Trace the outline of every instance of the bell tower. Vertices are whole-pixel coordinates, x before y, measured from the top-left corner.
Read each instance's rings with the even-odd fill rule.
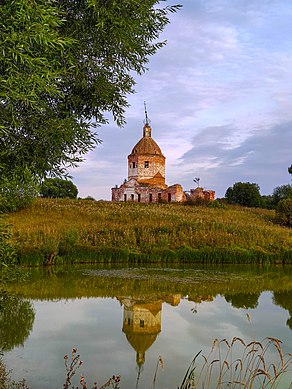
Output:
[[[145,114],[145,120],[143,130],[143,136],[133,148],[131,153],[128,157],[128,180],[135,179],[140,184],[144,184],[158,188],[164,189],[168,186],[165,183],[165,158],[160,148],[152,137],[152,130],[146,106],[144,102]]]

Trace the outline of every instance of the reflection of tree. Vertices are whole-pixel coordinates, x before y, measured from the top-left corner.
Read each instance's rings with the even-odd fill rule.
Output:
[[[17,346],[22,345],[29,335],[33,325],[35,314],[32,306],[30,302],[19,298],[13,295],[1,291],[0,296],[0,350],[8,351]]]
[[[275,304],[280,306],[285,309],[289,311],[290,317],[287,321],[286,323],[288,327],[292,330],[292,302],[291,293],[287,292],[274,292],[274,295],[273,300]]]
[[[225,299],[226,301],[231,303],[233,307],[238,308],[251,308],[253,309],[257,307],[260,294],[261,293],[240,293],[232,295],[229,294],[225,294]]]
[[[161,296],[172,295],[192,296],[196,297],[208,295],[215,297],[219,294],[232,296],[236,294],[260,293],[266,290],[277,291],[292,290],[291,280],[292,268],[274,267],[267,269],[259,267],[237,266],[202,265],[200,269],[158,268],[125,268],[125,265],[113,265],[103,264],[99,267],[95,264],[92,269],[82,265],[69,267],[47,267],[39,269],[31,269],[28,282],[5,286],[18,294],[33,299],[51,299],[85,297],[131,296],[147,297],[157,295]]]

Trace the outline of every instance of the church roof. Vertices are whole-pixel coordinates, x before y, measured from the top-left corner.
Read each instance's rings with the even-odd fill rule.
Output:
[[[160,148],[154,140],[152,139],[151,134],[151,128],[147,122],[144,128],[144,134],[142,138],[139,141],[133,148],[131,154],[132,155],[136,155],[134,154],[141,155],[159,155],[163,156],[162,152]],[[145,131],[145,129],[150,131],[149,132]]]
[[[157,337],[158,333],[158,332],[155,334],[144,334],[138,333],[140,334],[130,333],[126,333],[126,336],[128,341],[136,352],[140,354],[144,354],[151,346],[155,341]]]

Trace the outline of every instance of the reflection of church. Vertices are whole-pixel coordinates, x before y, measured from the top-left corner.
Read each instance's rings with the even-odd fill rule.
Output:
[[[128,341],[132,347],[136,352],[136,361],[139,367],[145,363],[145,352],[152,346],[161,330],[162,303],[166,302],[174,306],[178,305],[180,302],[181,294],[176,295],[164,296],[160,298],[152,298],[143,299],[127,297],[123,297],[119,298],[120,302],[124,305],[123,326],[122,329],[125,334]]]
[[[136,352],[136,362],[139,367],[139,371],[145,361],[145,356],[146,352],[152,345],[161,331],[162,308],[162,304],[165,303],[175,306],[179,306],[181,299],[181,294],[173,294],[169,295],[165,295],[141,297],[128,297],[122,296],[117,298],[124,306],[122,331],[124,332],[129,343]],[[193,296],[188,296],[188,301],[193,301],[197,303],[204,301],[212,301],[213,297],[210,295],[195,295]]]
[[[161,330],[161,321],[162,299],[154,302],[146,302],[140,301],[136,302],[130,299],[124,299],[122,302],[124,306],[123,328],[122,329],[126,336],[128,341],[136,352],[136,360],[138,365],[142,365],[145,361],[145,352],[149,349],[156,339]]]

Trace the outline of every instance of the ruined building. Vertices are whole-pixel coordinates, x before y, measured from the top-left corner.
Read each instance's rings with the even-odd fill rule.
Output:
[[[194,200],[198,198],[209,201],[214,200],[215,195],[215,191],[206,191],[201,188],[191,189],[190,192],[185,192],[180,184],[176,184],[169,186],[165,184],[165,157],[157,144],[152,137],[152,129],[149,123],[146,108],[145,110],[146,119],[143,129],[143,136],[133,148],[128,158],[128,179],[123,184],[112,189],[112,201],[129,201],[146,203],[157,202],[183,202],[189,200]]]

